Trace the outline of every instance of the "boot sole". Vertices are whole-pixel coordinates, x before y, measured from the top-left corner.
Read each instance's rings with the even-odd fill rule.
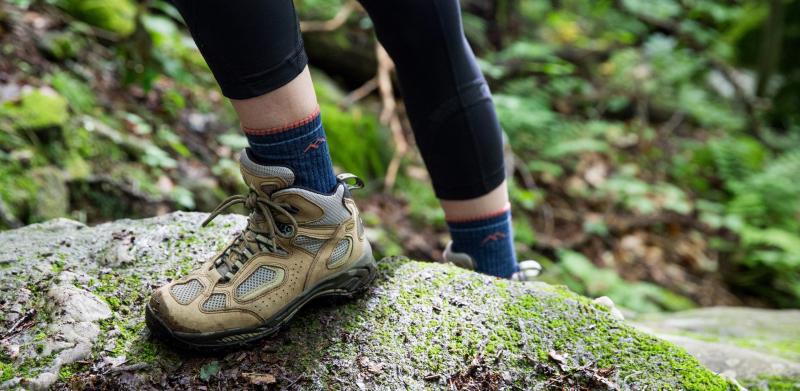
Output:
[[[259,326],[249,328],[229,329],[221,332],[193,333],[172,331],[147,303],[145,313],[146,323],[153,335],[164,339],[179,349],[199,351],[213,351],[234,349],[248,346],[259,340],[274,334],[290,321],[301,308],[313,300],[325,297],[351,299],[365,292],[377,275],[377,264],[368,246],[364,255],[348,269],[326,279],[300,295],[279,312]]]

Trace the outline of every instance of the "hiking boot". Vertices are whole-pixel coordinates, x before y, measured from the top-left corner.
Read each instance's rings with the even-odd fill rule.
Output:
[[[472,257],[466,253],[456,252],[452,251],[452,241],[447,244],[447,245],[442,255],[442,263],[451,263],[456,266],[470,270],[474,270],[476,265]],[[542,270],[541,264],[534,260],[526,260],[518,263],[519,270],[511,276],[511,280],[524,281],[533,281],[538,277]]]
[[[333,194],[322,194],[293,186],[294,174],[290,169],[282,166],[263,166],[252,161],[245,150],[240,155],[241,173],[250,190],[249,194],[229,197],[213,211],[203,225],[232,205],[243,204],[250,212],[247,226],[226,248],[189,274],[154,291],[146,309],[147,324],[154,333],[169,337],[183,347],[203,349],[241,346],[274,333],[310,300],[323,296],[351,297],[367,288],[376,275],[376,264],[369,244],[366,239],[357,207],[350,194],[350,189],[363,187],[363,181],[350,174],[341,174]]]

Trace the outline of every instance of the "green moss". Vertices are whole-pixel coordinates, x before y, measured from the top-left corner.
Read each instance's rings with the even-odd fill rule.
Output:
[[[73,16],[87,23],[95,26],[118,34],[124,36],[131,34],[135,29],[135,18],[137,13],[136,4],[129,0],[60,0],[56,3]]]
[[[335,165],[345,171],[349,171],[366,178],[381,178],[385,171],[390,157],[386,132],[382,131],[377,118],[373,113],[364,110],[359,107],[352,107],[347,110],[340,109],[339,102],[329,102],[321,101],[321,114],[326,126],[338,130],[327,135],[331,150],[338,151],[333,157]]]
[[[348,334],[362,336],[356,343],[362,349],[366,346],[369,355],[395,362],[392,357],[415,363],[415,367],[399,367],[391,370],[423,376],[432,373],[454,373],[467,366],[479,355],[489,361],[496,357],[504,357],[492,370],[510,374],[514,384],[525,388],[536,382],[549,380],[542,368],[551,368],[552,373],[559,373],[559,369],[548,356],[551,351],[556,351],[568,358],[566,364],[571,368],[590,366],[613,369],[616,379],[624,379],[627,386],[653,389],[726,390],[730,388],[729,382],[706,369],[697,360],[675,345],[640,332],[613,318],[607,309],[569,291],[566,287],[535,284],[524,290],[519,284],[480,276],[449,266],[430,264],[390,262],[378,265],[381,272],[391,277],[393,282],[379,300],[371,304],[368,317],[358,315],[361,310],[356,304],[349,304],[342,309],[342,318],[350,319],[343,328]],[[335,351],[346,353],[348,347],[336,345]],[[301,366],[307,371],[315,365],[313,361]],[[302,331],[314,336],[310,329]]]
[[[2,361],[0,364],[0,383],[11,379],[15,377],[15,373],[14,366],[9,362]]]
[[[58,377],[60,381],[66,381],[77,373],[79,373],[85,370],[87,366],[86,364],[76,363],[72,363],[62,366],[59,370]]]
[[[58,257],[58,259],[53,260],[51,263],[51,271],[56,274],[64,270],[65,265],[66,261],[66,254],[60,253]]]
[[[43,372],[43,370],[52,364],[57,354],[54,353],[47,356],[41,357],[30,357],[25,359],[21,364],[16,367],[16,372],[14,376],[18,376],[26,378],[31,378],[36,376]]]
[[[752,391],[795,391],[800,390],[800,378],[793,378],[773,376],[763,376],[756,379],[745,380],[741,382],[741,385]]]
[[[737,337],[722,335],[717,335],[677,330],[672,330],[670,333],[677,335],[708,342],[730,344],[738,346],[742,348],[763,352],[767,352],[774,355],[791,360],[796,360],[800,359],[800,341],[795,340],[777,339],[770,339],[770,335],[762,336],[755,335],[744,337]]]
[[[726,381],[704,368],[696,360],[681,349],[669,343],[639,332],[607,316],[597,316],[607,310],[576,295],[567,293],[563,288],[554,288],[549,296],[520,296],[508,303],[504,311],[510,318],[531,321],[541,327],[543,323],[546,331],[528,334],[529,339],[537,346],[536,356],[541,360],[552,350],[559,351],[580,351],[601,368],[613,368],[623,375],[654,371],[660,372],[660,380],[675,379],[675,388],[696,389],[727,389],[728,385]],[[569,301],[580,303],[582,312],[581,316],[565,317],[575,310]],[[576,362],[573,365],[583,365],[586,363]],[[646,383],[653,379],[641,379]]]
[[[436,196],[431,186],[426,182],[402,176],[398,180],[397,191],[397,195],[404,198],[408,201],[409,216],[416,222],[429,226],[444,228],[445,224],[444,213]]]
[[[131,361],[134,362],[150,363],[151,364],[156,362],[163,353],[167,353],[158,345],[149,340],[139,338],[129,351]]]
[[[63,126],[68,119],[67,103],[65,99],[54,91],[49,89],[34,89],[23,94],[19,101],[8,101],[0,105],[0,120],[5,120],[10,122],[15,129],[37,129]]]

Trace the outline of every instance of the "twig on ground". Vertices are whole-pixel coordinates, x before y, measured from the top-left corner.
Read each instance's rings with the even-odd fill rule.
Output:
[[[16,322],[9,328],[7,332],[3,334],[2,338],[0,340],[5,340],[17,332],[19,328],[31,320],[36,313],[36,309],[30,309]]]
[[[367,96],[378,88],[378,80],[377,76],[366,82],[361,86],[350,92],[343,100],[341,104],[342,107],[348,107]]]
[[[383,107],[379,118],[381,122],[389,127],[392,133],[395,149],[393,156],[389,164],[385,178],[384,185],[385,190],[390,190],[394,186],[402,159],[408,151],[408,144],[403,133],[402,124],[398,113],[397,104],[393,94],[393,89],[391,79],[391,72],[395,67],[389,55],[381,45],[376,42],[376,53],[378,61],[378,66],[377,83],[383,105]]]
[[[519,173],[523,183],[523,186],[527,189],[538,189],[535,179],[524,161],[512,152],[515,170]],[[553,236],[555,228],[555,222],[554,222],[552,206],[545,200],[541,205],[541,211],[545,224],[544,233],[548,236]]]
[[[110,369],[110,372],[114,373],[123,372],[133,372],[149,368],[151,364],[145,363],[135,363],[137,364],[123,365],[116,367]]]
[[[667,122],[664,123],[659,129],[660,133],[664,136],[668,136],[672,134],[681,124],[685,118],[685,112],[679,110],[674,113]]]

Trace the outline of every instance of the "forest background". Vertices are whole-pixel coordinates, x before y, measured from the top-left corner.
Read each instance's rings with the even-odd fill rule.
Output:
[[[662,0],[655,2],[632,0],[464,0],[464,28],[494,94],[495,103],[513,153],[511,190],[517,249],[522,259],[536,259],[546,267],[542,279],[590,296],[609,295],[619,306],[638,312],[672,311],[700,306],[800,307],[800,96],[800,62],[794,49],[800,47],[800,0]],[[92,224],[118,219],[152,216],[176,210],[209,211],[225,196],[244,191],[235,158],[246,143],[229,104],[222,96],[174,7],[161,0],[3,0],[0,4],[0,230],[63,216]],[[404,254],[415,259],[437,260],[447,239],[444,221],[413,140],[391,64],[375,40],[369,18],[354,1],[298,0],[296,4],[336,167],[367,179],[367,191],[356,195],[378,255]]]

